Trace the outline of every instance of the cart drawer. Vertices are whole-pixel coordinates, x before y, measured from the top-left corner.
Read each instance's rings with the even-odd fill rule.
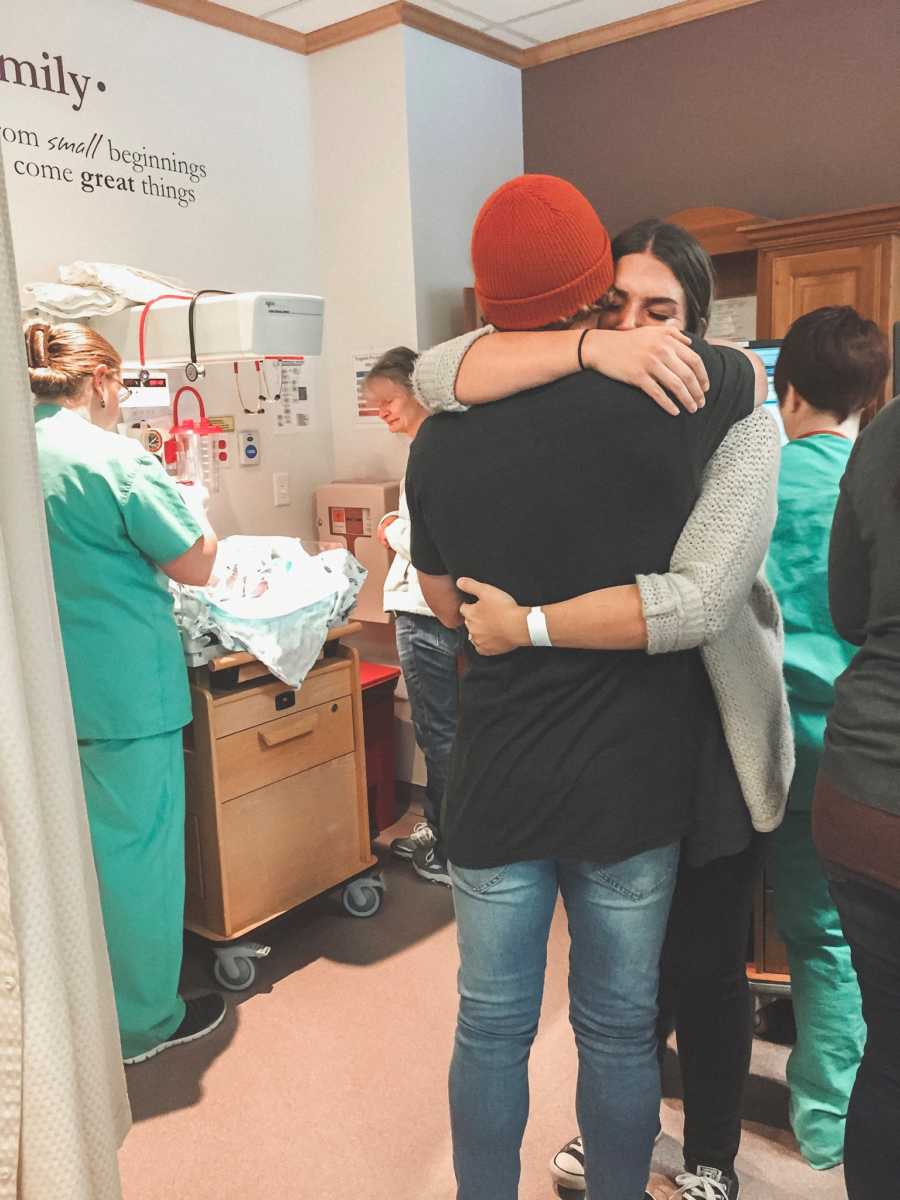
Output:
[[[348,695],[220,739],[216,743],[217,797],[222,803],[354,751],[353,703]]]
[[[300,689],[295,690],[280,682],[269,683],[243,694],[216,699],[213,710],[214,737],[222,738],[292,713],[301,711],[350,694],[352,689],[352,676],[349,662],[343,661],[311,672]]]
[[[355,756],[350,754],[237,798],[222,809],[222,854],[228,927],[223,934],[266,920],[337,885],[370,865],[369,846],[360,846],[361,831],[364,826],[360,815]]]

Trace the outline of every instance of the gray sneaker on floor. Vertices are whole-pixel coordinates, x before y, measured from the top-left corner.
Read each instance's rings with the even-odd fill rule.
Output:
[[[217,993],[207,993],[185,1001],[185,1015],[180,1025],[169,1038],[143,1053],[123,1060],[126,1066],[136,1065],[153,1058],[167,1049],[201,1039],[214,1031],[222,1022],[227,1012],[226,1001]]]
[[[443,859],[432,844],[431,846],[417,848],[413,855],[412,862],[413,868],[420,877],[429,881],[449,886],[451,882],[447,865]]]
[[[411,860],[416,850],[422,847],[429,848],[437,841],[435,829],[426,821],[419,821],[408,836],[395,839],[390,843],[390,850],[396,856],[403,859]]]

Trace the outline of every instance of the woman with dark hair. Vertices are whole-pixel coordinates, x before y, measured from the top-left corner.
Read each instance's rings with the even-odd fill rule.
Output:
[[[708,465],[701,494],[676,546],[668,575],[650,576],[544,608],[553,645],[600,649],[615,648],[617,631],[640,615],[646,626],[646,652],[665,653],[700,647],[718,705],[722,732],[705,747],[698,771],[695,833],[685,841],[663,956],[658,1030],[661,1057],[673,1025],[677,1033],[685,1100],[685,1171],[676,1180],[682,1196],[695,1200],[736,1200],[740,1185],[733,1166],[741,1137],[741,1112],[752,1041],[751,1001],[746,974],[746,949],[753,895],[765,835],[781,823],[793,765],[790,725],[781,672],[781,626],[776,603],[761,571],[774,519],[779,450],[778,430],[767,414],[760,411],[734,426]],[[710,260],[694,238],[681,229],[652,219],[628,229],[612,242],[616,271],[613,288],[598,306],[598,329],[582,334],[563,331],[505,334],[482,330],[421,355],[414,378],[419,395],[429,407],[460,408],[535,387],[585,366],[610,374],[607,363],[637,336],[654,337],[651,326],[701,337],[708,324],[714,282]],[[464,609],[471,639],[481,653],[504,653],[530,643],[520,608],[511,597],[477,581],[460,580],[460,588],[478,599]],[[584,1188],[582,1140],[576,1137],[554,1156],[551,1169],[556,1181],[570,1188]],[[661,389],[676,391],[678,372],[656,369],[657,402],[676,411]],[[756,362],[759,403],[765,396],[765,374]],[[652,384],[630,379],[652,395]]]
[[[714,269],[709,256],[697,240],[680,227],[654,218],[648,218],[629,227],[613,240],[613,252],[616,262],[622,264],[610,295],[603,306],[607,312],[616,312],[622,307],[623,288],[635,284],[635,273],[642,266],[655,274],[656,268],[647,256],[667,267],[682,289],[684,300],[683,330],[704,338],[708,327],[715,284]],[[668,306],[671,313],[672,295],[652,297],[653,274],[640,294],[651,319],[661,320]],[[621,328],[623,323],[619,322],[605,327]]]
[[[831,616],[840,635],[860,650],[837,682],[813,807],[813,834],[850,947],[860,986],[867,1036],[862,1061],[850,1099],[845,1136],[845,1173],[849,1200],[879,1200],[895,1191],[900,1174],[900,896],[900,548],[900,405],[895,399],[871,422],[856,441],[842,480],[830,545],[829,582]]]
[[[847,667],[857,650],[834,629],[828,610],[829,539],[841,481],[853,446],[848,420],[877,398],[889,368],[885,339],[878,327],[848,306],[823,307],[799,318],[786,333],[775,370],[775,387],[787,438],[779,479],[779,509],[766,569],[782,609],[785,627],[785,675],[794,729],[796,764],[786,817],[775,838],[777,928],[788,950],[797,1038],[787,1066],[791,1124],[806,1161],[816,1169],[828,1169],[843,1161],[846,1116],[865,1038],[859,988],[845,936],[812,840],[811,810],[828,715],[833,703],[835,681]]]

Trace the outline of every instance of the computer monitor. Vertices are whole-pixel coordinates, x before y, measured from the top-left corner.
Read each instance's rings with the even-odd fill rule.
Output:
[[[774,387],[774,375],[775,367],[782,344],[782,340],[759,340],[747,342],[748,348],[756,353],[762,360],[766,370],[769,388],[765,403],[777,406],[778,402]]]
[[[765,367],[768,381],[768,393],[764,404],[778,425],[783,441],[787,441],[781,417],[777,397],[774,386],[774,373],[776,364],[782,344],[782,340],[755,340],[746,343],[747,347],[760,357]]]

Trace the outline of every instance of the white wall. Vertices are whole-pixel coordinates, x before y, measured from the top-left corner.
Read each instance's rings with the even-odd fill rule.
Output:
[[[520,70],[412,29],[404,29],[410,182],[418,336],[421,348],[459,334],[462,326],[462,291],[472,283],[469,249],[472,225],[482,203],[499,184],[523,171],[522,79]]]
[[[352,357],[355,352],[382,351],[400,343],[416,347],[417,339],[409,175],[403,28],[395,27],[310,57],[313,103],[315,169],[320,219],[320,246],[328,308],[323,355],[332,407],[336,478],[398,479],[405,470],[406,444],[381,426],[361,427],[356,420]]]
[[[6,139],[2,143],[20,282],[56,278],[56,266],[79,258],[126,262],[180,278],[193,287],[322,292],[312,157],[312,125],[308,59],[128,0],[33,0],[4,7],[2,53],[41,65],[61,54],[65,70],[92,77],[79,112],[72,111],[77,99],[0,81],[0,127],[37,134],[39,149]],[[275,439],[270,415],[242,418],[229,368],[213,370],[202,389],[209,411],[236,415],[238,426],[259,428],[263,458],[259,468],[232,468],[223,474],[223,490],[210,509],[220,532],[275,532],[313,536],[311,488],[334,477],[328,396],[320,389],[317,431]],[[141,194],[142,174],[110,160],[106,138],[117,148],[147,151],[204,164],[208,176],[195,184],[182,176],[165,174],[167,184],[194,188],[196,200],[183,209],[175,201]],[[16,173],[17,160],[72,168],[73,183],[33,180]],[[134,193],[101,188],[88,195],[79,184],[82,169],[133,180]],[[104,138],[94,161],[49,148],[49,140],[60,135],[78,144],[98,133]],[[272,470],[290,472],[292,504],[273,508]],[[256,394],[248,371],[246,391]],[[96,80],[106,83],[106,92],[96,91]]]
[[[360,428],[354,418],[352,353],[404,344],[421,348],[461,332],[463,288],[471,283],[469,244],[471,227],[480,204],[498,184],[523,170],[521,76],[517,70],[411,30],[397,27],[311,57],[311,70],[322,255],[328,310],[324,356],[333,411],[336,471],[339,478],[397,478],[405,472],[406,442],[381,428]],[[402,680],[397,699],[398,778],[425,783],[424,761],[415,744]],[[362,654],[376,662],[397,662],[391,626],[369,625],[356,641]]]
[[[180,278],[190,287],[318,292],[327,298],[323,358],[311,366],[317,389],[316,431],[275,438],[271,415],[243,416],[237,403],[230,367],[212,368],[202,387],[209,413],[235,415],[238,428],[256,428],[261,436],[261,466],[228,468],[210,513],[219,532],[274,532],[315,537],[312,492],[333,478],[396,479],[405,471],[407,443],[379,426],[361,426],[356,418],[353,355],[403,343],[420,348],[459,332],[462,289],[470,283],[469,235],[478,207],[494,186],[522,170],[521,76],[517,70],[400,26],[306,58],[127,0],[32,0],[4,10],[1,53],[34,62],[39,72],[61,54],[65,70],[89,78],[80,112],[72,109],[78,98],[0,81],[0,126],[14,131],[0,142],[7,176],[20,281],[56,278],[56,265],[77,259],[121,261]],[[170,185],[194,188],[195,200],[186,207],[139,191],[144,174],[109,159],[107,138],[117,147],[168,155],[205,165],[205,179],[165,178]],[[390,626],[370,626],[362,638],[363,649],[377,661],[396,661]],[[401,774],[424,781],[401,695]],[[72,183],[33,180],[16,173],[16,161],[71,168]],[[135,191],[81,190],[80,171],[85,169],[132,181]],[[103,138],[93,161],[47,146],[51,136],[87,143],[96,132]],[[290,473],[292,504],[274,509],[271,476],[274,470]],[[40,146],[16,145],[19,129],[37,134]],[[245,399],[254,399],[253,371],[246,370]]]

